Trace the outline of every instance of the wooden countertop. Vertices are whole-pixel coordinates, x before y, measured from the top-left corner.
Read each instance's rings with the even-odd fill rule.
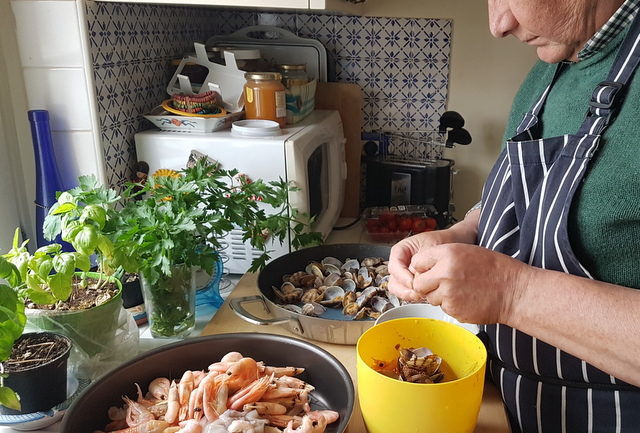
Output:
[[[278,325],[263,326],[252,324],[242,319],[233,312],[229,305],[229,299],[255,295],[259,294],[256,274],[246,274],[240,280],[233,291],[219,310],[204,328],[202,335],[208,335],[239,332],[257,332],[277,334],[298,338],[302,338],[292,333],[285,327]],[[492,383],[486,383],[481,407],[475,433],[509,433],[509,428],[498,391]],[[326,350],[337,358],[343,364],[350,374],[355,386],[356,382],[356,350],[354,345],[339,345],[313,341],[312,343]],[[358,402],[356,397],[353,413],[347,431],[349,433],[367,433]],[[244,305],[249,312],[263,318],[268,318],[269,316],[258,303]],[[353,240],[358,241],[362,232],[358,232]]]

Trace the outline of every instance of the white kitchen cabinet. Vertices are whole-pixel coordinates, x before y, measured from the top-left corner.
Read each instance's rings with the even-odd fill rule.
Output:
[[[362,14],[363,3],[355,3],[345,0],[96,0],[106,2],[119,2],[149,4],[169,4],[185,6],[185,5],[223,7],[240,7],[263,8],[313,10],[329,11],[356,14]]]

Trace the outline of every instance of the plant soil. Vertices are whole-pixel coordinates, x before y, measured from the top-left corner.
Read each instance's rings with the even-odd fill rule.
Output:
[[[21,339],[15,343],[10,357],[3,364],[5,373],[13,373],[34,368],[40,365],[43,365],[61,356],[68,348],[68,344],[67,340],[51,335],[29,335]]]
[[[86,287],[81,287],[81,279],[76,276],[73,282],[74,288],[70,297],[65,301],[60,301],[51,305],[38,305],[28,300],[25,302],[25,306],[30,309],[53,310],[63,311],[68,310],[86,310],[105,303],[118,294],[118,286],[113,282],[95,279],[90,277],[86,277]]]

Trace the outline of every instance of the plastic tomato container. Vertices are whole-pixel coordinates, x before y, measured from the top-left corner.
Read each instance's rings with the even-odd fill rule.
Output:
[[[363,214],[363,218],[365,222],[367,234],[373,242],[396,242],[410,235],[422,232],[435,230],[439,227],[436,218],[437,213],[434,207],[430,205],[405,205],[407,206],[375,207],[366,208]]]

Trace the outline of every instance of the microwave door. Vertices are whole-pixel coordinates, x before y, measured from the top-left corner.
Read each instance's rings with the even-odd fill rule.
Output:
[[[290,138],[285,144],[287,179],[294,180],[296,185],[300,190],[289,194],[291,205],[301,213],[307,214],[315,219],[311,230],[319,232],[326,238],[333,228],[342,209],[344,197],[344,183],[346,178],[345,141],[342,131],[342,125],[338,113],[336,112],[324,118],[322,122],[316,123]]]

